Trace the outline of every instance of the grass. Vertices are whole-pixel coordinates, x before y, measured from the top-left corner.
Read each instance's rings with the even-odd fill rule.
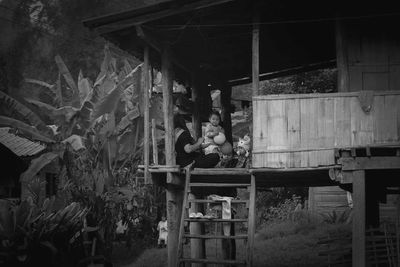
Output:
[[[346,232],[351,230],[350,225],[344,224],[328,224],[304,221],[300,222],[285,221],[283,222],[270,224],[258,230],[256,234],[253,255],[253,266],[260,267],[287,267],[298,266],[296,267],[326,266],[325,259],[318,256],[319,247],[317,243],[319,239],[328,236],[328,234]],[[166,266],[167,258],[167,250],[154,248],[144,251],[134,262],[124,267],[139,267],[152,266],[157,267]],[[217,253],[219,257],[221,251],[220,244],[210,239],[206,244],[207,250],[206,254],[212,257]],[[239,259],[243,259],[245,250],[245,245],[243,241],[237,241],[237,254]],[[187,254],[189,248],[185,248]]]

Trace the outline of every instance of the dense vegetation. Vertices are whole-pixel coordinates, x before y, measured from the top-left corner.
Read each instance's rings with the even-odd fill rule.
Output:
[[[84,249],[82,241],[88,238],[80,235],[81,229],[97,228],[97,238],[96,253],[104,256],[107,261],[111,260],[114,246],[135,247],[137,254],[147,246],[154,244],[156,222],[165,210],[163,189],[144,184],[137,172],[137,167],[142,158],[141,112],[139,102],[139,79],[141,72],[140,62],[86,30],[81,23],[81,19],[139,4],[144,1],[104,1],[100,0],[80,1],[1,1],[0,6],[0,18],[6,23],[0,23],[0,30],[5,38],[0,39],[0,125],[12,128],[15,134],[46,144],[46,151],[31,162],[30,167],[21,175],[23,202],[2,204],[0,235],[0,261],[16,266],[31,266],[39,263],[43,266],[51,266],[55,264],[75,264],[90,254],[90,248]],[[46,199],[44,194],[45,182],[36,175],[48,163],[56,163],[59,169],[56,179],[58,190],[56,195]],[[116,225],[118,221],[129,227],[121,234],[115,233]]]

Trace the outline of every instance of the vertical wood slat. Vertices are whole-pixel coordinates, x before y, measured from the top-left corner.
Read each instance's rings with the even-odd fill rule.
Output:
[[[145,183],[146,185],[149,181],[150,174],[148,170],[150,153],[149,148],[149,92],[150,87],[149,72],[150,67],[149,56],[149,47],[145,45],[144,52],[144,61],[142,74],[143,88],[142,86],[143,92],[144,114],[144,137],[143,141],[144,147],[144,167],[145,165],[144,176]]]
[[[287,133],[288,143],[290,148],[296,149],[300,148],[301,143],[300,136],[300,99],[294,99],[286,101],[287,126]],[[299,152],[293,152],[295,153],[290,153],[289,158],[289,166],[294,167],[299,166],[301,161],[301,156]]]
[[[300,105],[300,137],[301,143],[300,148],[303,149],[307,149],[309,146],[309,139],[311,137],[307,134],[310,132],[310,121],[308,117],[310,101],[307,99],[303,100],[301,100]],[[307,167],[309,166],[309,162],[308,153],[306,152],[301,152],[301,158],[300,167]]]
[[[152,139],[153,157],[153,163],[156,165],[158,165],[158,147],[156,133],[157,129],[156,128],[156,122],[154,118],[151,120],[152,126]]]
[[[286,108],[285,101],[281,100],[277,101],[269,101],[267,104],[267,115],[266,119],[267,129],[271,129],[265,137],[267,141],[266,142],[267,148],[273,150],[284,149],[288,149],[287,134],[287,125]],[[268,163],[275,167],[282,167],[283,163],[286,162],[286,155],[283,153],[270,153],[267,159]],[[265,123],[264,121],[259,123]]]
[[[318,128],[318,137],[317,135],[318,142],[319,147],[331,147],[334,142],[334,99],[330,98],[320,98],[317,105],[318,110],[316,114],[317,118]],[[321,165],[328,165],[335,160],[334,159],[333,155],[330,150],[323,150],[316,153],[317,158],[316,161],[316,166]]]
[[[365,241],[365,232],[366,228],[365,223],[365,171],[355,171],[353,178],[353,224],[352,251],[352,266],[357,267],[362,267],[366,266]]]
[[[369,144],[374,144],[374,121],[373,121],[376,108],[379,108],[378,103],[374,103],[373,111],[372,109],[370,114],[368,114],[363,111],[360,106],[359,99],[356,97],[352,97],[350,100],[351,125],[351,146],[359,146]]]
[[[267,144],[267,138],[269,131],[267,119],[267,101],[253,101],[253,148],[255,148]],[[259,154],[252,154],[252,163],[254,167],[263,167],[265,164],[264,159],[267,155]]]
[[[351,119],[350,106],[349,101],[350,103],[350,98],[335,98],[334,115],[334,133],[335,137],[334,144],[335,147],[349,147],[351,144]]]

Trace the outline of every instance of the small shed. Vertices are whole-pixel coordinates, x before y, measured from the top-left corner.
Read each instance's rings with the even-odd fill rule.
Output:
[[[349,201],[348,196],[348,192],[342,189],[338,186],[327,186],[325,187],[310,187],[309,189],[308,206],[308,210],[314,214],[318,215],[323,214],[331,214],[334,212],[340,214],[350,209]]]
[[[3,164],[3,174],[0,183],[2,191],[1,193],[1,197],[10,198],[26,198],[30,193],[28,189],[28,184],[20,181],[20,176],[24,171],[28,169],[30,162],[40,156],[42,153],[46,151],[46,146],[39,142],[32,141],[18,134],[8,127],[2,127],[0,130],[0,135],[1,161]],[[56,162],[46,165],[37,175],[38,181],[42,183],[39,194],[42,198],[55,195],[57,189],[56,180],[57,175],[59,172],[59,168]]]
[[[29,139],[19,136],[12,132],[11,128],[7,127],[2,127],[0,130],[0,142],[2,169],[2,179],[0,180],[1,190],[2,188],[1,196],[6,197],[19,198],[21,194],[21,188],[19,179],[21,174],[28,168],[30,159],[44,150],[45,146],[39,143],[30,141]]]

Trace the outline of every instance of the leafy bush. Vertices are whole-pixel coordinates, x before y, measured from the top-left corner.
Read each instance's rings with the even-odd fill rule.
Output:
[[[73,202],[67,206],[55,209],[56,200],[53,196],[53,198],[45,200],[41,206],[37,206],[30,198],[17,205],[9,203],[5,200],[1,200],[3,209],[0,216],[0,237],[1,241],[0,248],[0,262],[8,266],[53,266],[61,259],[68,261],[69,257],[64,254],[68,254],[70,240],[82,227],[83,218],[87,215],[88,209],[82,207],[79,203]]]

